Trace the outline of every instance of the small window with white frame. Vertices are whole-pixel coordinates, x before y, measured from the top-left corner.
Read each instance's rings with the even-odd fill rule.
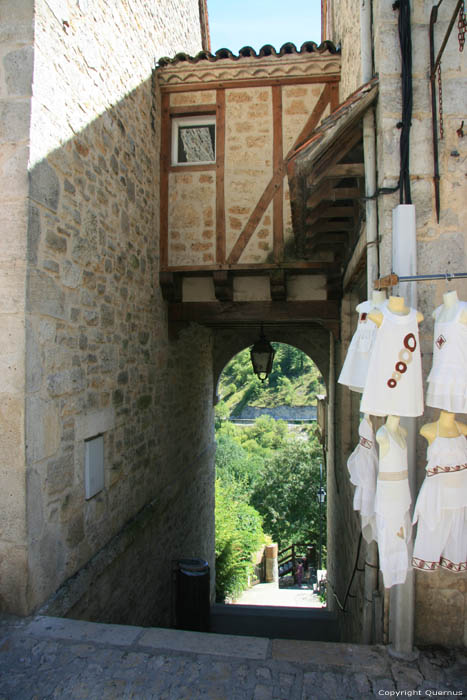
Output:
[[[198,165],[215,163],[216,157],[216,119],[214,115],[207,115],[203,116],[196,116],[172,118],[172,165],[187,165],[194,164]]]

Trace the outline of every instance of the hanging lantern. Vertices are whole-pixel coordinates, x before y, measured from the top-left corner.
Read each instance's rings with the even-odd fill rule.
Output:
[[[260,338],[253,346],[250,351],[251,359],[254,372],[263,383],[272,370],[272,366],[275,353],[274,349],[264,335],[262,326],[261,325]]]
[[[318,503],[323,504],[325,501],[326,497],[326,493],[325,489],[321,486],[318,491],[317,494],[317,499]]]

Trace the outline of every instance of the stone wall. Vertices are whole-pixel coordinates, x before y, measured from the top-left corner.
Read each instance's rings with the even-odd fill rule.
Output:
[[[466,269],[465,237],[467,213],[464,205],[462,179],[464,175],[462,165],[467,150],[467,138],[456,134],[467,109],[466,96],[467,67],[464,54],[458,51],[457,31],[453,31],[443,57],[443,92],[444,138],[439,141],[441,204],[440,223],[436,221],[434,204],[430,82],[427,78],[429,67],[429,26],[430,8],[420,1],[413,3],[412,18],[413,65],[413,112],[410,139],[410,163],[412,200],[416,207],[418,272],[460,272]],[[377,2],[375,9],[375,69],[380,75],[380,93],[377,115],[377,126],[379,186],[393,186],[398,183],[400,163],[399,150],[400,132],[397,126],[401,116],[400,53],[397,25],[398,13],[385,3]],[[379,201],[379,226],[384,238],[381,248],[382,274],[387,274],[391,264],[391,246],[392,210],[399,202],[399,193],[394,195],[381,197]],[[421,304],[428,313],[440,303],[445,283],[424,283],[417,288]],[[439,11],[439,19],[435,27],[435,51],[439,49],[453,8],[446,7]],[[455,282],[455,287],[465,299],[467,293],[467,281]],[[420,329],[430,335],[432,330],[424,325]],[[430,342],[425,348],[427,353],[431,352]]]
[[[172,611],[173,595],[172,568],[176,559],[200,557],[208,560],[211,568],[211,586],[214,590],[214,464],[213,415],[206,412],[206,406],[212,406],[212,372],[209,360],[211,344],[209,332],[192,327],[180,335],[179,340],[170,344],[171,368],[164,377],[168,387],[160,395],[160,411],[167,411],[164,425],[162,416],[154,416],[155,457],[152,461],[153,478],[140,483],[145,475],[141,468],[132,469],[133,484],[121,484],[120,498],[131,498],[131,489],[146,486],[146,504],[70,579],[65,583],[39,612],[47,614],[122,624],[169,626],[173,621]],[[185,395],[186,405],[180,406],[180,395]],[[196,418],[202,415],[202,429]]]
[[[327,385],[329,380],[329,331],[317,324],[309,323],[305,326],[265,326],[265,332],[269,341],[274,341],[291,345],[301,350],[309,356],[317,366],[323,378],[323,383]],[[253,326],[246,326],[233,329],[221,328],[215,330],[213,340],[213,347],[214,387],[216,388],[222,372],[229,361],[238,353],[246,348],[250,347],[258,340],[258,328]]]
[[[209,172],[179,173],[170,173],[169,180],[170,197],[169,202],[169,218],[171,229],[171,252],[178,264],[211,264],[215,262],[215,219],[216,197],[215,175]]]
[[[410,163],[412,199],[416,209],[417,241],[417,264],[419,273],[465,272],[467,268],[467,213],[465,205],[465,171],[462,165],[467,156],[467,138],[456,134],[467,111],[467,65],[464,54],[459,53],[456,30],[451,34],[442,62],[444,137],[439,143],[441,212],[439,224],[436,220],[434,203],[430,84],[427,79],[429,64],[429,27],[430,7],[419,0],[412,4],[413,77],[414,99],[411,134]],[[380,78],[380,95],[377,116],[379,186],[394,186],[399,178],[399,131],[397,126],[401,113],[399,40],[397,30],[397,12],[384,2],[377,2],[375,10],[375,59]],[[416,602],[415,643],[439,643],[449,645],[466,644],[465,623],[467,612],[467,600],[464,580],[451,574],[440,571],[429,574],[416,572]],[[426,317],[420,328],[424,376],[428,375],[432,362],[433,324],[431,313],[442,301],[442,293],[456,289],[460,298],[467,299],[467,280],[459,280],[448,285],[444,282],[417,283],[418,307]],[[388,274],[391,263],[391,225],[392,209],[400,201],[397,195],[379,198],[379,226],[382,237],[381,252],[381,273]],[[438,52],[454,7],[440,7],[438,22],[435,27],[435,45]],[[417,492],[425,475],[426,443],[419,436],[417,444]],[[417,421],[417,430],[425,423],[438,419],[439,411],[426,407],[424,415]],[[467,416],[457,416],[460,420],[467,421]]]
[[[342,638],[349,641],[361,642],[364,596],[363,592],[364,576],[362,571],[354,572],[358,549],[358,541],[361,529],[360,516],[353,508],[354,488],[350,482],[347,464],[348,458],[358,442],[359,408],[359,395],[351,391],[345,386],[337,383],[336,388],[335,420],[337,428],[336,433],[335,460],[328,463],[327,486],[328,550],[328,606],[339,614]],[[341,312],[341,333],[340,342],[336,344],[336,379],[338,377],[358,320],[355,308],[361,300],[362,291],[357,289],[346,294],[342,299]],[[358,568],[363,569],[366,551],[366,544],[363,540],[358,560]],[[345,601],[345,597],[351,581],[350,597]],[[345,614],[341,609],[345,602]]]
[[[456,28],[452,33],[443,56],[442,67],[444,138],[439,141],[441,214],[439,224],[436,219],[434,203],[430,84],[429,79],[429,24],[431,5],[419,0],[413,0],[411,21],[413,54],[413,108],[410,149],[411,197],[416,210],[418,273],[435,274],[467,271],[467,210],[465,206],[465,161],[467,154],[467,139],[459,130],[467,110],[467,69],[465,54],[458,51]],[[379,77],[379,98],[376,111],[378,188],[396,187],[399,178],[400,158],[401,82],[401,60],[397,25],[399,12],[393,10],[392,3],[376,0],[373,4],[374,68]],[[416,572],[415,642],[419,643],[466,644],[465,623],[467,608],[465,585],[462,577],[439,571],[428,574]],[[358,84],[359,61],[354,52],[359,32],[359,17],[349,15],[352,3],[336,0],[333,4],[334,32],[329,38],[336,42],[342,41],[342,93],[351,92]],[[425,379],[431,367],[433,334],[432,311],[441,303],[443,292],[456,289],[460,299],[467,299],[467,280],[458,280],[454,282],[421,282],[417,284],[418,306],[426,318],[420,327],[423,368]],[[392,211],[399,203],[399,192],[378,197],[379,254],[381,276],[392,272]],[[454,7],[442,5],[435,29],[435,53],[439,50]],[[417,443],[417,492],[425,475],[426,443],[419,437]],[[427,407],[423,417],[417,420],[417,432],[424,423],[437,419],[439,411]],[[457,416],[460,420],[467,421],[467,416]]]
[[[354,92],[362,83],[361,58],[360,13],[360,5],[369,0],[359,0],[358,5],[355,0],[330,0],[328,15],[330,20],[328,28],[328,35],[324,38],[332,41],[341,48],[341,58],[342,64],[340,88],[341,102],[350,94]]]
[[[295,421],[299,420],[316,421],[317,415],[317,409],[315,405],[306,405],[298,406],[280,405],[272,407],[251,406],[247,405],[242,408],[240,413],[232,419],[253,420],[261,416],[266,415],[273,417],[276,420]]]
[[[1,11],[9,22],[2,29],[1,107],[6,116],[0,137],[0,159],[5,176],[16,172],[18,187],[1,213],[10,217],[8,255],[11,285],[21,269],[24,290],[27,254],[26,312],[12,307],[9,320],[13,346],[23,358],[26,338],[27,369],[5,344],[5,357],[19,379],[7,400],[18,394],[18,410],[8,410],[3,423],[20,444],[11,446],[6,467],[20,478],[8,481],[13,497],[3,488],[0,512],[8,514],[9,529],[1,528],[1,553],[8,552],[8,570],[2,569],[3,608],[22,614],[35,608],[98,553],[108,568],[99,572],[99,601],[78,604],[80,616],[92,610],[93,619],[142,619],[142,606],[147,606],[148,596],[171,585],[167,562],[173,556],[203,556],[213,562],[212,382],[210,333],[200,328],[184,331],[176,340],[168,337],[166,309],[158,288],[159,94],[151,73],[157,57],[185,50],[195,54],[201,47],[198,1],[147,3],[140,0],[117,6],[107,1],[90,4],[82,1],[36,3],[32,38],[32,3],[3,3]],[[84,492],[85,439],[104,434],[105,468],[103,490],[87,501]],[[140,528],[130,555],[115,560],[107,543],[152,503],[155,515],[145,521],[150,534]],[[26,252],[26,164],[29,146],[30,205]],[[151,609],[152,620],[167,622],[166,610],[158,611],[156,601]],[[24,555],[27,540],[27,567],[18,565],[11,550]],[[158,565],[142,566],[146,559],[163,561],[162,574]],[[194,494],[203,494],[203,505],[196,508]],[[131,599],[129,591],[137,590],[142,594]],[[14,423],[26,425],[26,436]],[[186,491],[179,485],[186,480],[191,484]],[[14,329],[12,312],[19,311]],[[116,590],[109,603],[107,590]],[[25,474],[24,442],[27,446]]]
[[[1,377],[0,400],[0,472],[1,493],[0,502],[0,609],[14,607],[21,610],[26,607],[26,592],[24,584],[27,573],[25,475],[24,402],[25,380],[25,322],[26,238],[28,223],[28,193],[27,170],[29,137],[33,42],[33,2],[22,1],[13,3],[4,2],[0,4],[0,275],[0,371]]]

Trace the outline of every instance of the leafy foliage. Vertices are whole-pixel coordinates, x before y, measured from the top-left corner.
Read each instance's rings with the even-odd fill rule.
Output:
[[[268,458],[258,476],[251,502],[263,516],[264,528],[282,548],[294,543],[304,543],[317,545],[319,537],[319,507],[317,497],[320,482],[319,465],[322,460],[321,448],[316,439],[308,441],[298,438],[289,438],[272,457]]]
[[[248,349],[237,355],[224,370],[220,385],[221,400],[216,408],[216,436],[218,444],[216,458],[216,590],[219,601],[227,595],[236,595],[245,587],[251,567],[251,555],[266,540],[260,525],[283,548],[293,543],[301,542],[318,546],[319,536],[319,507],[317,495],[320,484],[320,464],[322,460],[322,449],[316,436],[314,426],[289,429],[286,423],[266,415],[257,418],[252,426],[240,427],[227,420],[233,410],[238,411],[245,402],[270,405],[300,405],[313,403],[317,392],[323,391],[318,370],[306,356],[295,348],[277,344],[274,369],[265,388],[252,372]],[[322,542],[326,542],[326,516],[323,508],[322,517]]]
[[[221,399],[216,408],[217,417],[225,416],[225,405],[228,409],[228,414],[238,415],[245,405],[260,406],[297,405],[309,405],[314,404],[316,394],[324,391],[320,374],[315,364],[302,352],[294,347],[279,343],[272,343],[276,353],[271,374],[265,383],[261,383],[253,372],[251,362],[249,349],[246,349],[235,356],[224,369],[219,386],[219,395]]]
[[[247,586],[248,576],[253,570],[252,556],[264,541],[265,537],[261,525],[261,519],[257,511],[243,500],[237,498],[237,494],[217,480],[216,485],[216,526],[215,530],[216,538],[216,599],[222,602],[227,595],[236,596]]]

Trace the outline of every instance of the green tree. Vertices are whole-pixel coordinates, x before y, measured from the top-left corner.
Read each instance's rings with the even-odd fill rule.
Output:
[[[316,393],[322,393],[323,389],[321,377],[318,369],[307,355],[298,349],[289,345],[278,343],[272,343],[276,353],[271,374],[266,382],[261,383],[253,372],[248,348],[236,355],[228,364],[223,371],[219,385],[220,403],[227,405],[231,415],[238,415],[245,405],[261,406],[294,405],[309,405],[315,402]]]
[[[315,402],[316,393],[323,392],[319,371],[309,358],[295,347],[274,343],[276,353],[272,372],[267,382],[261,383],[252,371],[249,348],[238,354],[225,368],[219,383],[220,400],[216,408],[216,435],[217,443],[216,468],[216,595],[220,601],[227,595],[237,595],[246,585],[251,566],[251,555],[265,539],[261,529],[261,519],[265,530],[282,548],[293,542],[304,542],[318,546],[319,524],[317,493],[319,486],[319,464],[322,458],[322,449],[314,435],[314,428],[302,429],[300,435],[290,430],[284,421],[277,421],[267,415],[259,417],[250,427],[237,426],[227,419],[245,406],[309,405]],[[325,514],[322,523],[322,541],[325,542]]]
[[[263,517],[263,527],[282,548],[294,542],[310,543],[317,546],[319,537],[319,508],[317,497],[319,486],[319,465],[322,459],[321,447],[315,437],[309,441],[298,438],[291,438],[270,458],[266,460],[264,467],[258,476],[251,502]],[[325,543],[325,514],[322,523],[322,539]]]
[[[230,434],[226,431],[220,432],[217,438],[216,465],[216,475],[223,487],[228,488],[235,492],[236,497],[248,500],[251,495],[258,473],[263,464],[263,460],[255,454],[251,454]]]
[[[284,442],[288,433],[287,423],[282,420],[276,420],[272,417],[268,415],[264,415],[255,419],[254,423],[247,431],[249,440],[256,440],[259,445],[264,448],[278,449]]]
[[[252,556],[259,548],[265,539],[261,524],[261,517],[257,511],[243,500],[238,499],[236,493],[216,480],[216,499],[215,522],[216,545],[215,549],[216,561],[216,599],[221,602],[228,596],[236,596],[247,587],[249,574],[253,571]]]

